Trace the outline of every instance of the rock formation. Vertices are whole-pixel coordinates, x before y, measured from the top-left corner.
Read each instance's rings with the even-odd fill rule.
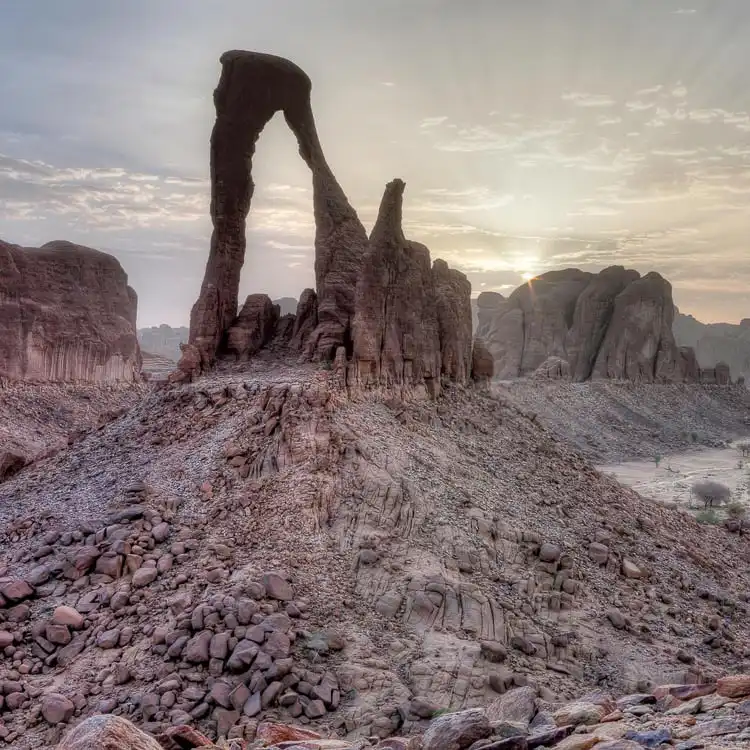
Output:
[[[568,371],[572,379],[579,382],[594,378],[619,379],[648,382],[696,382],[694,355],[677,347],[672,331],[673,304],[670,284],[655,272],[642,277],[635,271],[616,266],[595,274],[572,269],[547,273],[518,288],[508,299],[482,294],[478,300],[479,329],[495,362],[495,378],[509,378],[549,372],[547,364],[552,357],[558,360],[552,371],[556,376]]]
[[[376,222],[371,233],[356,291],[356,307],[353,332],[355,380],[361,384],[415,383],[421,381],[438,382],[441,374],[441,343],[438,316],[435,280],[431,269],[429,250],[419,243],[407,241],[402,230],[402,201],[405,184],[399,179],[387,184]]]
[[[462,384],[468,381],[471,371],[472,348],[471,285],[466,276],[457,270],[449,268],[446,262],[441,259],[435,259],[432,270],[435,286],[441,358],[441,373],[446,379]]]
[[[431,267],[429,250],[422,244],[405,239],[402,228],[402,207],[405,183],[397,178],[386,186],[376,223],[373,228],[357,286],[353,335],[353,381],[361,385],[424,384],[430,393],[439,393],[441,378],[462,384],[468,382],[472,366],[471,286],[465,276],[438,258]]]
[[[0,241],[0,376],[19,380],[42,381],[79,381],[96,382],[133,381],[138,378],[141,364],[136,332],[137,296],[127,284],[127,276],[117,260],[111,256],[90,248],[61,241],[50,242],[39,248],[24,248]]]
[[[735,377],[750,376],[750,320],[742,320],[739,325],[724,323],[704,324],[689,315],[682,314],[675,307],[675,319],[672,327],[678,345],[694,347],[699,367],[706,369],[716,368],[717,363],[723,362],[727,364]]]
[[[298,141],[300,154],[312,172],[316,235],[317,326],[306,344],[308,356],[332,360],[337,346],[350,344],[356,282],[367,241],[364,229],[325,160],[317,135],[310,102],[311,83],[306,74],[290,61],[270,55],[232,50],[221,56],[222,72],[214,97],[217,116],[211,139],[211,215],[214,228],[204,280],[199,297],[192,309],[189,342],[200,352],[202,368],[210,366],[225,344],[225,336],[237,316],[239,282],[246,248],[245,223],[254,190],[251,169],[256,140],[266,124],[276,112],[281,111]]]
[[[707,368],[701,368],[699,378],[702,383],[714,385],[730,385],[732,381],[730,368],[725,362],[718,362],[715,367]]]
[[[657,273],[653,272],[633,281],[615,298],[612,316],[597,356],[592,375],[598,377],[647,382],[679,382],[684,379],[679,369],[680,356],[672,333],[673,312],[674,308],[671,293],[671,285]]]
[[[317,293],[312,289],[306,289],[302,292],[297,306],[293,328],[291,343],[293,349],[297,351],[303,351],[306,343],[311,340],[312,333],[318,327],[318,316]]]
[[[247,297],[242,309],[227,332],[226,337],[226,350],[241,360],[247,360],[270,342],[276,331],[276,327],[279,321],[279,309],[266,294],[255,294]]]

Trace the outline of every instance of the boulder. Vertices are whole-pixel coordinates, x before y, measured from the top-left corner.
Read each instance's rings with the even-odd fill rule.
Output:
[[[432,720],[422,739],[422,750],[464,750],[476,742],[490,736],[493,727],[484,711],[477,709],[468,710],[445,714]]]
[[[227,351],[239,360],[247,360],[270,342],[273,337],[279,317],[279,307],[274,305],[268,295],[262,294],[253,294],[248,296],[239,314],[228,330],[226,336],[226,345]]]
[[[54,725],[68,721],[73,715],[75,711],[75,706],[71,700],[61,694],[55,693],[51,693],[44,696],[41,701],[41,713],[44,719],[50,724]]]
[[[126,719],[111,714],[91,716],[80,723],[69,732],[55,750],[164,750],[163,746],[150,736],[139,730],[136,726]]]
[[[731,698],[744,698],[750,695],[750,674],[742,674],[728,676],[718,679],[716,686],[716,692],[721,696]]]

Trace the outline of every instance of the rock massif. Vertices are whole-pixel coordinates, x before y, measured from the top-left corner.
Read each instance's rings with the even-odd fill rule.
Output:
[[[141,361],[136,334],[137,296],[127,284],[127,277],[116,258],[90,248],[60,241],[50,242],[39,248],[25,248],[0,241],[0,377],[28,381],[132,382],[138,379]]]
[[[211,215],[214,228],[206,271],[199,298],[192,309],[189,342],[199,352],[202,369],[211,366],[226,344],[226,334],[237,315],[239,283],[246,248],[245,223],[254,190],[251,172],[252,158],[258,136],[274,114],[281,110],[298,143],[300,154],[312,172],[316,231],[315,271],[317,291],[317,325],[305,345],[307,356],[332,360],[337,348],[349,341],[354,310],[354,290],[367,241],[366,232],[325,160],[317,134],[310,101],[311,83],[307,75],[290,61],[270,55],[232,50],[221,56],[222,72],[214,97],[217,117],[211,138]]]
[[[520,287],[507,299],[492,292],[480,295],[478,302],[478,332],[495,361],[495,375],[501,379],[536,374],[545,377],[569,377],[579,382],[593,378],[620,379],[641,382],[694,382],[696,378],[694,356],[690,351],[678,348],[672,333],[673,307],[671,286],[662,276],[652,272],[642,277],[635,271],[616,265],[594,274],[574,269],[546,273]]]
[[[471,376],[473,358],[481,363],[485,379],[490,358],[472,352],[470,285],[465,276],[438,259],[432,265],[427,247],[405,239],[401,226],[404,182],[397,179],[387,185],[378,219],[369,239],[325,160],[316,132],[310,101],[311,84],[304,72],[291,62],[273,56],[237,51],[222,55],[222,75],[214,97],[217,113],[211,144],[213,237],[203,287],[191,315],[190,337],[172,381],[188,380],[211,366],[224,355],[245,360],[275,342],[303,359],[332,362],[344,382],[361,385],[424,384],[430,393],[439,393],[442,379],[466,384]],[[250,164],[258,135],[274,113],[281,110],[297,139],[301,155],[312,172],[316,231],[315,264],[316,290],[303,291],[295,315],[282,315],[266,295],[251,295],[238,315],[238,290],[245,249],[245,222],[253,192]]]

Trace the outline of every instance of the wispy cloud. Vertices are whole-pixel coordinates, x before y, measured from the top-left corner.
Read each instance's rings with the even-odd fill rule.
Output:
[[[579,107],[614,107],[615,101],[611,96],[604,94],[595,94],[579,92],[565,92],[562,96],[563,101],[570,102]]]

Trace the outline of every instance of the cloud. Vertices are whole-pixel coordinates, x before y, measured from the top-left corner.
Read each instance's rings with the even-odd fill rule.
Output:
[[[447,121],[448,117],[444,115],[440,116],[433,116],[424,118],[420,123],[419,127],[423,129],[429,129],[434,128],[441,125]]]
[[[697,13],[696,9],[681,8],[674,11],[672,15],[693,15]]]
[[[646,102],[637,100],[635,101],[631,101],[626,103],[626,107],[628,111],[633,112],[640,112],[652,109],[657,105],[653,102]]]
[[[663,90],[663,84],[658,84],[651,87],[641,89],[636,91],[636,95],[640,97],[648,96],[657,94]]]
[[[566,92],[561,97],[563,101],[570,102],[579,107],[610,107],[615,105],[615,101],[611,96],[578,92]]]

